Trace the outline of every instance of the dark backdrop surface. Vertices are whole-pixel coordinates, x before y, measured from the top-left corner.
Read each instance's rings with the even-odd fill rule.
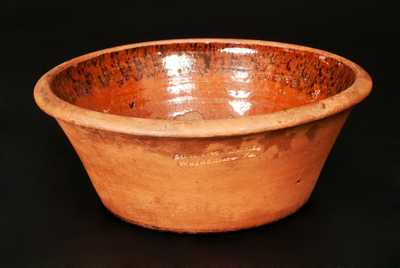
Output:
[[[7,0],[0,3],[1,56],[0,69],[0,210],[0,262],[12,266],[114,266],[169,265],[294,267],[303,266],[357,267],[400,267],[400,157],[399,66],[399,11],[388,1],[242,1],[238,2],[204,1],[131,1],[124,3],[116,1],[63,1],[29,2]],[[202,235],[182,235],[153,231],[127,224],[110,215],[101,204],[77,156],[56,123],[37,108],[33,101],[32,92],[35,81],[50,68],[70,58],[92,51],[108,47],[141,41],[185,37],[221,37],[262,39],[301,44],[327,50],[344,56],[362,65],[373,77],[374,89],[370,97],[354,109],[335,146],[323,170],[316,188],[309,202],[297,214],[273,224],[254,229],[224,234]]]

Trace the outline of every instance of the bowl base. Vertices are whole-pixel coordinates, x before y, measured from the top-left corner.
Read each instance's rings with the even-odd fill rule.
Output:
[[[116,217],[125,222],[149,229],[158,231],[162,232],[166,232],[186,234],[196,234],[219,233],[224,233],[250,229],[270,224],[274,222],[278,221],[290,216],[295,213],[303,207],[307,202],[307,201],[301,205],[285,214],[283,214],[279,217],[275,218],[275,219],[251,225],[245,226],[247,225],[241,226],[235,226],[230,228],[212,229],[204,229],[176,228],[162,227],[149,224],[129,219],[114,212],[106,207],[109,212]]]

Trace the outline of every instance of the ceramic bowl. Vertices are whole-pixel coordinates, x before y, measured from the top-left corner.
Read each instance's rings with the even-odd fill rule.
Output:
[[[78,154],[104,206],[117,216],[128,222],[156,229],[190,233],[230,231],[262,225],[285,217],[299,209],[310,197],[324,163],[352,107],[370,94],[372,83],[370,77],[363,69],[351,61],[327,52],[302,46],[264,41],[228,39],[185,39],[139,43],[98,51],[68,61],[49,71],[37,82],[34,92],[35,100],[41,109],[56,119]]]

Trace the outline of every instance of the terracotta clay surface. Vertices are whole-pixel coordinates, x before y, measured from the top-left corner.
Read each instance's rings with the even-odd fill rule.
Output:
[[[371,79],[361,67],[339,56],[319,50],[300,46],[263,41],[227,39],[183,39],[140,43],[103,50],[82,56],[55,67],[40,79],[35,88],[35,100],[44,111],[56,118],[80,157],[102,202],[112,213],[129,222],[152,228],[181,232],[216,232],[242,229],[269,223],[293,213],[305,203],[311,194],[323,165],[352,107],[368,95],[372,85]]]

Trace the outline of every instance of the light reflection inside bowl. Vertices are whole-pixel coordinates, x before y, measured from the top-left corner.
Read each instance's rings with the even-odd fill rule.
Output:
[[[238,100],[233,100],[229,101],[229,103],[232,108],[237,114],[241,116],[243,115],[251,108],[252,104],[249,102],[245,100],[237,99]]]
[[[240,55],[247,54],[252,54],[256,53],[256,50],[248,48],[240,47],[229,47],[221,49],[221,52],[223,52],[235,54],[242,54]]]
[[[250,91],[242,90],[230,90],[229,89],[228,94],[234,98],[247,98],[249,97],[251,93]]]
[[[250,83],[249,74],[248,70],[243,69],[241,70],[234,70],[231,77],[234,81],[245,83]]]
[[[251,108],[252,104],[247,100],[251,93],[250,92],[243,89],[239,90],[230,90],[228,91],[229,95],[236,99],[232,100],[231,101],[230,99],[229,104],[234,111],[239,115],[241,116],[245,114]]]
[[[190,56],[186,54],[182,55],[170,55],[163,58],[163,64],[167,72],[168,78],[169,76],[167,91],[172,94],[191,93],[195,86],[190,75],[184,75],[185,73],[189,73],[194,63],[194,59]]]

